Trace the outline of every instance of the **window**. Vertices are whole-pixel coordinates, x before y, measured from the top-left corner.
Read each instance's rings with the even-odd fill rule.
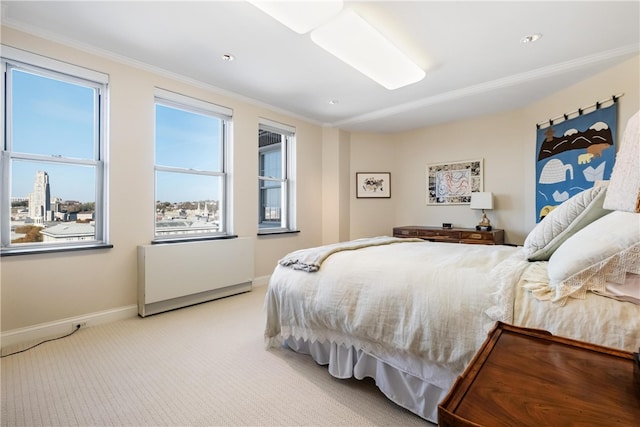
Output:
[[[226,168],[227,136],[231,118],[231,110],[205,102],[157,88],[155,100],[155,240],[176,240],[218,237],[228,233],[227,204],[228,181]]]
[[[263,119],[260,120],[258,135],[259,161],[258,181],[259,193],[259,215],[258,220],[260,234],[290,231],[295,230],[293,200],[293,159],[295,135],[295,129],[288,126]]]
[[[8,47],[2,45],[2,68],[4,76],[2,91],[3,124],[5,137],[2,152],[1,218],[2,254],[25,253],[107,245],[106,191],[107,173],[104,160],[107,152],[105,133],[107,75]]]

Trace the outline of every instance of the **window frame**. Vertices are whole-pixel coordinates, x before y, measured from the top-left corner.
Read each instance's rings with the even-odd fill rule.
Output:
[[[232,190],[232,185],[230,177],[232,125],[233,110],[229,108],[160,88],[155,88],[154,95],[154,139],[153,160],[154,166],[153,217],[153,244],[182,242],[229,238],[234,237],[231,232],[232,228],[230,195]],[[192,175],[211,176],[220,177],[222,181],[221,188],[221,201],[218,206],[220,213],[219,231],[196,233],[182,233],[162,235],[158,235],[156,216],[157,190],[157,180],[158,172],[181,173]],[[192,168],[158,165],[156,159],[157,142],[155,132],[157,126],[156,119],[156,105],[168,107],[219,119],[221,123],[220,162],[220,171],[206,170],[197,170]]]
[[[298,232],[297,225],[295,189],[296,183],[295,179],[296,131],[294,127],[264,118],[259,118],[258,125],[258,235],[282,234],[287,233]],[[260,131],[264,131],[281,134],[282,138],[280,151],[281,159],[281,178],[270,177],[260,175],[261,159],[262,153],[270,150],[262,149],[259,145],[259,141]],[[272,181],[281,183],[281,218],[279,227],[261,227],[262,210],[261,181]]]
[[[4,78],[0,90],[1,94],[0,111],[2,118],[1,131],[4,137],[1,152],[0,202],[2,206],[0,226],[1,241],[0,248],[0,256],[109,248],[113,246],[109,243],[108,190],[108,159],[109,147],[108,132],[109,76],[103,73],[4,45],[2,47],[0,62]],[[11,184],[12,176],[11,165],[13,160],[50,164],[77,166],[87,166],[95,168],[95,204],[94,239],[53,243],[31,243],[11,244]],[[8,106],[12,91],[11,83],[12,79],[11,70],[18,70],[68,83],[81,85],[94,90],[94,122],[93,159],[82,159],[53,155],[14,152],[12,145],[12,110]]]

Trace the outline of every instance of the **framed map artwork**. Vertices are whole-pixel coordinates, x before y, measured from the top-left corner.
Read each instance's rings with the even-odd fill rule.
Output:
[[[391,198],[390,185],[390,172],[356,172],[356,198]]]
[[[446,205],[469,204],[471,200],[471,192],[483,192],[483,159],[455,162],[431,164],[427,166],[427,205]]]

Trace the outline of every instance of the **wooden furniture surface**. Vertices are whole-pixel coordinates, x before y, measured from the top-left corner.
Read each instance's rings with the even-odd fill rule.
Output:
[[[640,426],[640,388],[633,378],[634,357],[632,353],[555,336],[545,331],[515,327],[498,322],[481,348],[438,407],[438,426]]]
[[[471,243],[493,245],[504,244],[504,230],[498,229],[494,229],[490,231],[467,228],[448,228],[421,226],[404,226],[393,228],[393,237],[403,237],[407,238],[414,237],[421,238],[425,240],[458,243]]]

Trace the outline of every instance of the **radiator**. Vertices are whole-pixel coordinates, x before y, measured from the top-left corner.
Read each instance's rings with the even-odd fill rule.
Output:
[[[142,317],[251,290],[254,271],[254,238],[237,238],[208,241],[138,246],[138,313]]]

